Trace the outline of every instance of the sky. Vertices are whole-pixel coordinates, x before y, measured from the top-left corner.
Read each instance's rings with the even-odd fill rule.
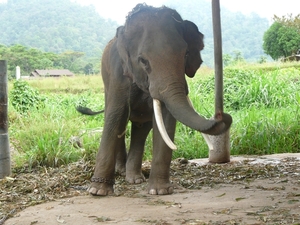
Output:
[[[300,14],[300,0],[220,0],[220,4],[226,8],[233,11],[239,11],[245,14],[249,14],[252,12],[254,12],[261,16],[267,18],[270,22],[272,19],[274,14],[281,16],[286,15],[292,13],[294,16]],[[116,21],[120,24],[122,24],[125,22],[125,18],[128,12],[138,3],[146,2],[148,5],[157,6],[162,6],[164,1],[162,0],[108,0],[103,3],[103,0],[72,0],[84,5],[91,4],[95,5],[96,8],[100,15],[105,18],[109,18]],[[182,1],[184,5],[184,0],[182,0]]]
[[[293,13],[294,16],[300,14],[300,0],[220,0],[220,4],[224,7],[230,10],[235,11],[239,11],[245,14],[250,14],[248,13],[254,12],[263,17],[267,18],[271,22],[274,14],[281,16]],[[99,0],[70,0],[85,5],[93,4],[98,12],[102,17],[111,19],[116,21],[120,24],[124,24],[127,13],[131,11],[136,4],[145,2],[149,5],[156,6],[162,6],[164,1],[162,0]],[[8,1],[6,0],[0,0],[0,3]],[[182,0],[182,1],[184,5],[184,0]]]

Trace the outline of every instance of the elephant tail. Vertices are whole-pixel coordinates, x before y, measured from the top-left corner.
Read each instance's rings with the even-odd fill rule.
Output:
[[[104,112],[104,110],[96,111],[96,112],[91,110],[91,109],[86,107],[80,106],[76,106],[76,110],[82,114],[89,115],[96,115]]]

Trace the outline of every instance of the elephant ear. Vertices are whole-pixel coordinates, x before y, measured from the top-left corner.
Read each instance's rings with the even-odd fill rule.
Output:
[[[204,35],[200,32],[199,31],[197,27],[193,22],[186,20],[184,21],[183,22],[183,37],[186,42],[188,46],[188,49],[186,63],[185,72],[189,77],[193,77],[200,66],[202,62],[200,51],[204,48],[203,39]]]
[[[132,72],[132,67],[130,59],[129,51],[127,49],[126,41],[124,33],[124,29],[125,30],[124,26],[121,26],[117,28],[116,39],[117,37],[117,47],[119,54],[121,58],[123,70],[123,75],[126,76],[131,77],[129,78],[133,79]]]

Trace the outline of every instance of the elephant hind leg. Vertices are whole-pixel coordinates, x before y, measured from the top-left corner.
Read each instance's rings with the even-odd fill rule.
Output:
[[[128,183],[135,184],[141,183],[145,181],[145,178],[143,174],[141,169],[144,150],[145,144],[146,139],[149,133],[152,128],[152,121],[147,122],[142,124],[138,123],[132,123],[131,134],[130,148],[129,150],[128,157],[126,165],[126,180]]]

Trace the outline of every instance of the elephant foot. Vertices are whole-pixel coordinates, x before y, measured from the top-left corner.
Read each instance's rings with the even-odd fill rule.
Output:
[[[154,195],[163,195],[172,194],[174,190],[173,184],[172,186],[170,183],[165,183],[167,184],[163,184],[151,185],[149,183],[148,192],[149,194]]]
[[[112,195],[114,192],[113,186],[114,182],[113,180],[110,180],[102,178],[94,178],[94,177],[91,179],[92,183],[88,190],[88,192],[92,195],[97,196],[101,196]]]
[[[126,175],[126,181],[131,184],[139,184],[144,182],[145,180],[145,178],[143,174],[141,173],[133,173],[131,174],[127,172]]]

